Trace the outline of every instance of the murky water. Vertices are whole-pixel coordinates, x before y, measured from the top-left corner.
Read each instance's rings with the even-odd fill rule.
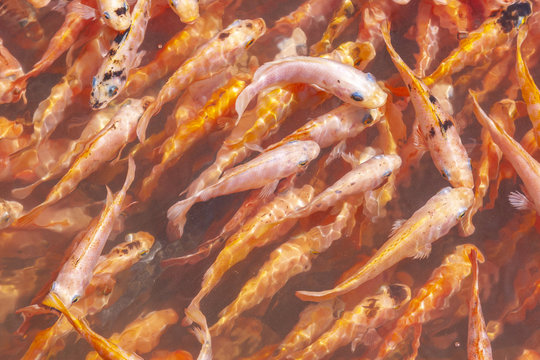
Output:
[[[200,288],[203,276],[221,249],[220,245],[207,257],[194,264],[163,266],[162,261],[194,252],[201,243],[217,236],[250,193],[246,192],[224,196],[195,204],[188,214],[183,236],[179,241],[168,241],[166,210],[179,199],[178,195],[209,166],[232,129],[228,120],[229,126],[217,127],[188,149],[175,165],[167,170],[149,200],[139,200],[138,192],[153,163],[150,152],[136,157],[136,176],[125,203],[126,207],[105,247],[104,254],[124,240],[125,234],[145,231],[156,237],[152,249],[137,262],[111,280],[96,299],[107,299],[104,309],[85,318],[94,331],[106,337],[119,332],[142,314],[164,309],[173,309],[180,318],[166,329],[153,349],[137,353],[146,359],[156,358],[160,351],[186,350],[196,359],[201,347],[189,326],[182,326],[184,311]],[[515,210],[508,203],[509,192],[520,190],[521,181],[513,172],[509,161],[503,160],[498,168],[503,179],[497,192],[489,195],[496,201],[488,208],[482,209],[472,218],[477,231],[468,237],[461,237],[456,227],[434,244],[430,256],[424,259],[406,259],[374,279],[341,297],[346,310],[351,310],[365,297],[373,295],[381,285],[399,283],[410,286],[413,298],[432,272],[457,245],[469,243],[478,247],[487,260],[479,266],[482,309],[489,330],[499,327],[492,344],[495,359],[515,359],[525,348],[540,351],[538,283],[540,277],[539,218],[532,212]],[[417,166],[403,165],[392,196],[385,208],[385,216],[374,217],[360,206],[349,222],[354,225],[326,251],[315,255],[309,270],[293,277],[273,296],[241,314],[229,331],[212,338],[214,359],[237,359],[251,355],[266,346],[280,343],[297,322],[299,314],[308,304],[294,296],[297,290],[326,290],[336,285],[350,268],[367,260],[387,239],[395,221],[408,218],[439,190],[448,185],[426,153]],[[116,192],[122,186],[128,166],[123,155],[121,160],[106,164],[80,184],[74,192],[53,206],[37,225],[22,229],[8,228],[0,231],[0,358],[17,359],[23,357],[38,333],[56,322],[57,315],[39,315],[33,319],[25,336],[14,334],[23,321],[16,310],[29,305],[41,288],[54,276],[72,240],[100,214],[106,195],[106,185]],[[486,110],[501,99],[522,100],[514,73],[515,41],[488,60],[484,59],[449,78],[454,86],[449,100],[461,131],[461,138],[472,160],[473,174],[477,178],[482,154],[481,128],[473,115],[467,91],[487,89],[490,71],[511,58],[501,74],[503,80],[483,98],[481,105]],[[466,357],[468,309],[471,281],[470,275],[463,282],[460,290],[433,312],[432,320],[423,325],[417,359],[462,359]],[[220,311],[234,300],[245,283],[256,275],[273,250],[286,241],[318,225],[333,222],[330,210],[303,218],[269,245],[254,249],[246,258],[227,271],[219,283],[200,303],[209,325],[218,322]],[[90,88],[85,88],[65,111],[65,121],[60,124],[36,160],[1,169],[0,197],[13,201],[11,190],[28,184],[44,173],[67,146],[67,139],[77,139],[92,111],[88,103]],[[235,19],[263,17],[269,30],[247,52],[261,64],[272,59],[279,50],[277,44],[291,36],[294,26],[275,27],[276,20],[297,9],[302,1],[237,1],[226,8],[222,24],[226,26]],[[36,108],[65,73],[69,62],[64,54],[44,73],[29,81],[26,102],[0,105],[0,114],[28,125]],[[411,67],[416,61],[417,46],[414,34],[421,1],[398,5],[387,1],[392,28],[391,37],[396,50]],[[10,29],[0,27],[4,44],[22,64],[24,70],[29,70],[46,48],[47,41],[61,24],[63,15],[44,7],[37,15],[46,33],[39,44],[24,45],[14,40]],[[281,139],[311,119],[341,105],[336,97],[320,103],[309,91],[285,122],[260,143],[263,148]],[[338,158],[325,167],[325,161],[331,151],[332,147],[321,150],[321,155],[293,180],[295,189],[310,183],[318,193],[350,171],[350,165]],[[142,49],[147,52],[141,64],[149,63],[165,42],[184,27],[172,11],[167,8],[150,20]],[[403,85],[381,39],[376,35],[373,42],[377,55],[364,69],[395,90]],[[44,346],[42,358],[83,359],[92,348],[73,332],[57,343]],[[301,24],[307,39],[307,46],[296,46],[301,55],[320,39],[339,1],[319,1],[315,4],[333,4],[316,17]],[[376,125],[347,141],[346,152],[358,155],[369,145],[381,152],[386,151],[383,127]],[[374,4],[357,0],[352,21],[333,43],[332,50],[343,42],[355,40],[364,20],[364,13]],[[349,345],[339,348],[330,359],[370,358],[376,354],[380,341],[376,339],[358,346],[353,353]],[[443,27],[441,22],[438,53],[426,72],[430,73],[458,44],[456,33]],[[533,26],[523,46],[528,51],[526,59],[534,79],[540,83],[540,68],[535,50],[539,32]],[[406,96],[393,95],[394,111],[401,114],[410,140],[415,113]],[[22,203],[27,211],[42,202],[57,180],[53,180],[41,185]],[[152,120],[148,133],[159,133],[176,106],[171,101]],[[472,31],[485,20],[478,1],[464,1],[472,14],[465,30]],[[531,127],[529,119],[522,112],[515,120],[515,138],[519,140]],[[192,97],[204,105],[209,92],[204,84],[190,89]],[[391,358],[405,358],[411,350],[411,334],[405,334],[406,341]],[[154,96],[167,80],[166,76],[143,93]],[[376,330],[383,339],[393,328],[394,322],[390,321]],[[407,146],[404,138],[396,139],[400,156]],[[538,24],[537,2],[528,23]],[[123,150],[124,155],[134,148],[136,139]],[[241,71],[247,67],[247,58],[239,61]],[[8,140],[0,138],[0,147],[6,146]],[[237,118],[233,109],[225,117]],[[26,126],[24,134],[31,134],[32,126]],[[252,57],[251,68],[258,62]],[[248,159],[259,155],[255,150]]]

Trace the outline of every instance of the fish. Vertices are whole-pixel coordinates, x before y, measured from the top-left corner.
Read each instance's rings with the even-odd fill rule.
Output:
[[[124,184],[119,192],[114,197],[107,187],[107,204],[101,214],[98,222],[85,236],[79,243],[61,269],[48,294],[45,298],[42,303],[47,306],[55,308],[58,302],[54,300],[51,300],[51,296],[58,298],[63,305],[68,307],[77,302],[84,294],[86,288],[90,282],[95,268],[102,250],[106,243],[115,221],[120,214],[127,191],[134,179],[135,173],[135,162],[130,158],[128,170]]]
[[[253,98],[260,92],[265,89],[293,83],[307,83],[336,96],[344,102],[357,106],[371,108],[378,108],[385,104],[387,95],[377,83],[373,75],[361,71],[353,67],[334,60],[317,57],[293,56],[266,63],[257,69],[253,77],[252,83],[246,87],[238,97],[235,107],[239,119]]]
[[[526,37],[528,27],[525,25],[519,28],[517,37],[516,54],[516,71],[521,89],[522,96],[527,105],[527,110],[530,119],[533,125],[533,130],[537,145],[540,144],[540,91],[536,85],[532,77],[522,56],[521,51],[522,44]]]
[[[176,129],[175,133],[164,141],[159,150],[161,157],[160,163],[154,166],[148,176],[144,178],[139,193],[139,197],[142,201],[148,199],[158,183],[159,178],[164,171],[173,166],[192,145],[213,131],[219,124],[220,117],[225,116],[232,108],[234,101],[238,95],[247,84],[248,76],[243,79],[241,75],[233,78],[222,87],[216,90],[203,108],[198,112],[196,116],[188,120]]]
[[[18,101],[22,96],[24,98],[28,80],[39,75],[47,69],[66,51],[74,44],[82,30],[93,20],[96,18],[96,12],[92,7],[82,4],[80,0],[71,1],[67,6],[67,12],[63,23],[50,40],[47,49],[39,61],[35,64],[31,70],[22,76],[18,77],[13,83],[10,91],[15,95],[14,101]]]
[[[109,341],[93,331],[88,325],[85,320],[78,319],[69,311],[56,294],[52,293],[50,297],[50,305],[55,308],[57,308],[65,316],[75,329],[98,353],[103,359],[108,360],[122,359],[125,360],[141,360],[143,359],[136,354],[127,352],[119,346],[114,343]]]
[[[540,215],[540,163],[533,158],[530,154],[526,152],[520,144],[509,135],[506,132],[502,127],[491,119],[483,110],[478,103],[474,92],[468,90],[473,101],[474,107],[474,112],[478,120],[490,133],[493,140],[499,147],[505,156],[511,163],[523,182],[530,198],[530,200],[524,195],[518,192],[512,192],[509,196],[509,200],[512,206],[518,209],[523,210],[529,209],[534,210]]]
[[[479,261],[484,261],[484,255],[473,245],[467,244],[457,246],[453,252],[445,257],[441,265],[433,271],[429,279],[411,300],[408,305],[405,311],[398,320],[394,328],[385,338],[383,343],[380,347],[376,359],[383,359],[397,347],[404,339],[405,331],[411,327],[417,326],[436,318],[439,310],[448,306],[448,299],[458,292],[464,279],[471,274],[472,266],[469,256],[471,250],[477,252]],[[413,353],[416,352],[418,344],[414,344],[416,349],[413,349]],[[420,334],[416,334],[418,338]]]
[[[268,260],[260,268],[256,276],[247,281],[234,301],[225,307],[219,314],[220,318],[210,329],[211,334],[215,336],[232,327],[236,319],[245,311],[261,303],[264,299],[272,297],[286,284],[289,279],[298,274],[309,271],[313,259],[328,249],[334,241],[338,240],[355,225],[354,216],[358,207],[344,201],[338,214],[329,216],[331,223],[317,226],[294,237],[282,244],[271,253]]]
[[[239,57],[266,31],[266,26],[263,18],[259,18],[251,20],[236,20],[201,47],[188,59],[179,67],[160,90],[155,100],[145,112],[137,128],[137,136],[142,143],[145,138],[146,129],[151,117],[158,113],[163,105],[173,99],[192,82],[210,77],[221,71],[236,62]]]
[[[94,315],[98,313],[108,304],[115,286],[115,275],[127,269],[144,257],[148,253],[155,241],[154,237],[148,233],[142,232],[126,234],[124,242],[120,243],[114,247],[105,255],[100,258],[94,270],[90,283],[81,299],[70,307],[70,312],[80,317]],[[52,355],[59,350],[59,342],[74,330],[66,317],[60,317],[51,327],[38,333],[25,353],[21,360],[38,360]],[[17,311],[24,314],[24,308]]]
[[[510,42],[515,36],[519,27],[524,24],[532,12],[532,7],[530,2],[526,1],[518,1],[509,5],[504,9],[496,13],[496,16],[490,17],[477,29],[468,33],[466,37],[460,41],[459,46],[444,60],[439,65],[430,75],[422,79],[425,85],[430,86],[443,77],[456,73],[464,68],[465,66],[477,64],[479,60],[488,56],[491,52],[490,50],[500,45]]]
[[[90,96],[90,105],[93,110],[103,108],[116,97],[121,93],[126,83],[129,72],[140,64],[145,52],[137,52],[144,39],[148,22],[150,18],[150,0],[138,0],[133,12],[133,21],[120,33],[115,37],[105,59],[102,63],[92,81],[92,90]],[[108,2],[113,0],[100,0]],[[125,7],[128,4],[124,0]]]
[[[395,65],[408,87],[411,99],[415,109],[418,125],[418,146],[424,146],[429,149],[433,162],[443,177],[454,187],[462,187],[473,188],[474,184],[470,160],[456,128],[452,116],[444,111],[436,97],[432,95],[427,86],[420,80],[416,76],[404,62],[391,45],[390,34],[390,26],[388,22],[382,26],[382,34],[388,51]]]
[[[130,12],[129,6],[126,0],[98,0],[97,3],[103,22],[108,26],[116,31],[121,32],[127,31],[132,26],[135,21],[136,14],[136,10],[133,11],[133,16]],[[146,3],[151,1],[143,0],[137,0],[137,3]]]
[[[142,314],[137,318],[126,326],[124,330],[120,333],[114,333],[108,340],[118,345],[125,350],[142,354],[148,353],[154,349],[158,344],[161,337],[168,327],[174,324],[178,321],[178,315],[173,309],[169,308],[157,311],[153,311],[143,315]],[[88,354],[85,360],[99,360],[102,358],[94,351]]]
[[[332,289],[320,292],[304,291],[297,291],[296,296],[305,301],[320,301],[327,300],[351,291],[376,276],[405,258],[410,257],[417,259],[427,257],[431,250],[431,244],[445,235],[459,222],[473,202],[473,191],[468,188],[455,188],[445,187],[431,198],[406,221],[400,221],[394,224],[394,229],[390,237],[364,266]]]
[[[302,349],[310,344],[318,337],[326,331],[343,313],[345,305],[339,298],[308,305],[299,315],[298,321],[277,347],[270,358],[274,360],[283,359],[289,354]]]
[[[21,216],[23,209],[23,205],[16,201],[11,201],[3,199],[0,199],[0,230],[9,227],[17,218]]]
[[[0,104],[15,102],[18,100],[11,90],[14,80],[24,75],[21,64],[4,45],[2,39],[0,39]]]
[[[169,0],[169,4],[175,13],[179,16],[180,20],[184,23],[191,23],[196,20],[199,16],[199,0]]]
[[[136,123],[147,105],[153,98],[151,97],[146,97],[142,99],[128,99],[124,101],[119,110],[107,125],[97,134],[92,139],[81,153],[77,157],[68,171],[49,192],[45,201],[18,219],[12,226],[19,227],[23,227],[31,222],[47,207],[59,201],[75,190],[79,183],[85,178],[94,172],[102,165],[106,162],[112,160],[125,145],[134,139]]]
[[[222,19],[224,6],[216,6],[203,13],[194,23],[188,25],[168,40],[158,52],[153,60],[147,64],[134,70],[128,74],[125,86],[123,91],[125,95],[131,97],[139,95],[142,91],[170,72],[177,69],[190,55],[194,50],[216,35],[222,28]]]
[[[467,349],[468,359],[471,360],[488,360],[492,359],[492,353],[490,340],[488,337],[485,322],[483,317],[479,294],[478,275],[478,255],[475,249],[471,249],[469,257],[472,267],[471,271],[473,276],[469,308],[468,335]],[[482,257],[479,258],[483,261]]]
[[[411,295],[411,291],[408,286],[401,284],[383,285],[376,294],[365,298],[350,311],[345,311],[332,327],[306,348],[288,356],[289,359],[302,359],[311,360],[320,359],[333,353],[340,347],[352,342],[350,350],[354,351],[357,345],[361,343],[365,343],[369,346],[373,342],[373,338],[379,337],[376,331],[377,328],[392,320],[398,316],[402,307],[409,302]]]
[[[44,39],[45,32],[39,21],[37,13],[33,1],[39,1],[37,0],[29,1],[29,2],[22,0],[2,0],[0,3],[0,20],[2,23],[3,28],[7,30],[8,34],[12,36],[18,45],[26,49],[37,47],[41,45]]]
[[[289,216],[296,217],[305,217],[317,211],[323,211],[333,206],[339,201],[369,191],[376,189],[382,185],[391,174],[398,170],[401,165],[401,158],[397,155],[379,155],[371,157],[370,159],[357,165],[337,181],[315,197],[308,205],[303,208],[298,209]]]
[[[319,155],[320,147],[314,141],[293,141],[278,148],[261,154],[252,160],[229,170],[225,172],[218,182],[175,204],[168,209],[167,216],[169,223],[168,229],[171,237],[179,239],[182,235],[187,213],[194,204],[200,201],[206,201],[212,198],[233,193],[264,187],[262,197],[272,193],[280,179],[287,177],[305,169],[311,160],[315,159]]]
[[[321,39],[310,47],[310,56],[318,56],[331,50],[332,43],[347,27],[356,17],[359,13],[359,5],[360,1],[356,0],[343,0],[336,10],[332,19],[329,23]]]

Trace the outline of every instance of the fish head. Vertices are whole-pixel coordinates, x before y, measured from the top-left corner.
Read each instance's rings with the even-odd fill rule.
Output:
[[[320,147],[316,142],[312,141],[298,141],[298,145],[300,145],[300,149],[297,163],[299,167],[304,168],[314,159],[318,157],[320,151]]]
[[[169,5],[178,16],[183,23],[191,23],[195,21],[199,16],[199,4],[198,0],[169,0]]]
[[[50,293],[52,293],[68,308],[75,303],[81,298],[84,293],[84,289],[81,281],[70,274],[64,274],[61,282],[57,281],[53,282],[51,288]],[[54,306],[54,303],[50,303],[50,299],[46,298],[45,299],[42,304],[58,309],[56,310],[61,310]]]
[[[349,71],[340,79],[335,92],[336,95],[346,102],[356,106],[373,109],[383,106],[386,102],[388,94],[381,88],[372,74],[363,72],[351,66]]]
[[[118,76],[116,76],[114,72],[110,78],[107,73],[105,73],[106,80],[98,81],[100,80],[95,80],[93,86],[90,97],[90,104],[93,109],[101,109],[105,107],[118,95],[120,90],[125,83],[126,78],[125,74]]]
[[[255,19],[245,20],[237,20],[232,23],[224,30],[217,35],[217,39],[224,41],[229,38],[228,43],[233,47],[242,50],[249,48],[257,39],[265,33],[266,27],[264,20],[260,17]]]
[[[23,210],[23,206],[19,203],[15,201],[0,200],[0,229],[6,228],[15,220],[21,216]]]
[[[445,187],[437,193],[436,198],[445,204],[445,210],[455,215],[455,216],[458,221],[462,219],[467,211],[473,203],[474,193],[472,189],[465,187],[453,188],[449,187]]]
[[[101,8],[102,20],[110,27],[117,31],[125,31],[130,27],[131,23],[131,15],[129,10],[129,6],[125,0],[120,6],[116,7],[117,2],[102,2],[101,1],[97,3],[101,5],[103,3],[106,5]]]

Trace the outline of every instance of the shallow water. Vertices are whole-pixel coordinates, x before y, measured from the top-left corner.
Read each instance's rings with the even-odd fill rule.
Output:
[[[224,196],[196,204],[189,213],[183,237],[180,241],[168,242],[166,211],[193,180],[214,161],[216,153],[231,130],[228,126],[215,131],[197,143],[164,175],[150,200],[139,201],[136,191],[152,167],[149,158],[137,159],[136,180],[128,194],[120,225],[109,238],[104,253],[123,240],[126,234],[145,230],[156,238],[155,246],[140,261],[118,275],[109,303],[101,312],[86,318],[93,330],[106,337],[118,332],[141,314],[170,307],[181,318],[166,330],[152,353],[138,354],[149,360],[161,350],[187,350],[195,359],[201,347],[189,329],[181,324],[185,309],[199,289],[203,275],[217,256],[217,251],[195,264],[165,267],[160,264],[162,260],[192,253],[202,241],[216,237],[249,192]],[[406,259],[376,278],[342,297],[348,311],[384,284],[403,283],[409,285],[414,296],[441,262],[458,244],[475,244],[486,257],[486,262],[480,265],[480,291],[485,322],[502,320],[504,328],[492,343],[494,359],[514,359],[526,348],[540,350],[538,297],[529,310],[520,309],[523,300],[532,295],[540,277],[539,218],[531,212],[514,210],[507,201],[509,192],[520,190],[521,180],[514,175],[502,181],[493,208],[480,210],[472,220],[477,230],[468,238],[460,237],[457,226],[434,244],[430,256],[424,260]],[[231,331],[212,339],[215,359],[236,359],[250,355],[267,345],[279,343],[296,323],[300,312],[307,304],[295,296],[296,290],[324,290],[333,287],[347,270],[375,252],[386,240],[395,221],[408,218],[439,190],[447,185],[427,153],[407,177],[397,184],[394,197],[386,206],[387,215],[371,222],[359,208],[355,216],[356,224],[350,233],[336,241],[328,250],[315,258],[309,271],[291,278],[277,294],[242,314]],[[14,334],[22,320],[15,310],[27,306],[60,265],[65,251],[77,233],[85,228],[93,217],[99,216],[108,185],[113,191],[119,191],[125,176],[127,162],[123,160],[105,166],[82,182],[73,193],[55,205],[55,209],[83,207],[73,218],[73,224],[58,231],[39,228],[21,230],[9,228],[0,231],[0,358],[17,359],[23,356],[39,331],[51,325],[57,318],[53,315],[37,316],[25,337]],[[417,359],[463,359],[467,354],[467,311],[471,280],[467,277],[458,293],[436,311],[435,319],[424,325]],[[243,261],[231,268],[212,292],[202,300],[201,308],[211,326],[219,319],[218,313],[235,298],[246,281],[255,276],[272,251],[281,243],[324,222],[328,213],[320,212],[300,220],[293,228],[271,245],[256,249]],[[481,155],[480,127],[468,105],[468,88],[480,90],[491,66],[516,55],[514,40],[508,51],[488,65],[483,61],[452,76],[455,91],[450,99],[457,119],[464,119],[461,137],[473,162],[473,175],[477,177],[477,164]],[[0,104],[0,114],[10,119],[23,118],[28,125],[36,108],[66,71],[66,61],[63,55],[47,72],[29,81],[26,103]],[[409,65],[414,64],[417,47],[413,36],[419,0],[403,6],[393,5],[391,37],[396,50]],[[271,30],[276,20],[297,8],[302,1],[274,2],[237,1],[225,9],[224,26],[236,19],[262,17]],[[42,153],[43,158],[55,158],[64,145],[61,139],[76,139],[91,111],[88,103],[89,89],[85,89],[66,110],[66,119],[51,137],[56,153]],[[318,193],[349,171],[350,166],[339,158],[325,168],[323,162],[331,149],[322,149],[320,157],[295,179],[294,187],[312,183]],[[165,42],[184,26],[169,8],[151,20],[142,47],[147,52],[141,64],[148,63]],[[300,108],[292,113],[276,132],[262,142],[263,147],[274,143],[311,119],[340,105],[338,98],[331,98],[320,105]],[[380,39],[375,47],[376,57],[365,70],[394,87],[403,86],[383,43]],[[500,85],[486,96],[480,105],[486,110],[502,98],[522,99],[515,85],[514,65],[512,60]],[[58,359],[83,359],[92,348],[72,332],[51,358]],[[269,30],[249,50],[249,54],[258,57],[261,64],[275,56],[277,40],[289,35]],[[25,49],[9,39],[9,29],[0,28],[5,45],[27,70],[39,59],[44,47]],[[1,178],[0,197],[12,200],[11,189],[29,184],[45,166],[44,159],[35,172],[21,170],[17,179]],[[347,152],[361,151],[366,146],[383,147],[378,141],[379,129],[374,126],[347,142]],[[426,73],[431,72],[458,44],[455,34],[441,28],[439,52]],[[47,40],[61,24],[63,16],[44,7],[38,13]],[[373,356],[379,345],[359,346],[352,353],[349,346],[340,348],[331,359],[347,359]],[[27,211],[42,202],[56,181],[49,181],[37,188],[22,204]],[[355,40],[363,16],[357,16],[333,44],[334,48],[343,42]],[[159,132],[174,107],[171,101],[151,122],[150,133]],[[319,40],[328,22],[306,27],[307,48]],[[520,139],[531,126],[526,115],[515,120],[515,138]],[[411,103],[403,109],[403,120],[410,135],[415,113]],[[533,78],[540,83],[540,67],[535,55],[526,58]],[[482,14],[474,12],[468,30],[474,30],[484,19]],[[534,47],[539,32],[535,27],[523,46]],[[383,338],[393,327],[390,321],[377,331]],[[155,94],[166,80],[162,79],[144,94]],[[394,358],[404,358],[409,351],[409,343]],[[394,101],[403,104],[407,97],[394,96]],[[537,24],[538,11],[528,21]],[[504,159],[500,169],[512,169]],[[136,141],[123,150],[126,155]],[[361,1],[361,10],[369,5]],[[24,133],[31,134],[31,125]]]

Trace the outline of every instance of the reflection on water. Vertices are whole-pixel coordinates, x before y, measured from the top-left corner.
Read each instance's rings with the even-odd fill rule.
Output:
[[[412,1],[406,5],[391,1],[221,1],[226,7],[201,1],[201,18],[191,25],[183,25],[165,2],[152,1],[152,14],[141,49],[146,52],[140,63],[149,73],[128,76],[128,87],[85,129],[88,120],[97,113],[89,108],[91,78],[97,69],[81,76],[81,85],[63,77],[77,63],[87,67],[86,46],[101,31],[107,45],[115,34],[96,21],[87,19],[71,49],[36,77],[28,80],[24,101],[1,104],[0,161],[0,206],[5,210],[0,237],[0,349],[1,359],[80,359],[93,350],[86,341],[79,341],[68,322],[54,313],[37,314],[23,324],[20,309],[40,302],[71,250],[70,244],[101,214],[108,190],[119,191],[126,177],[128,153],[135,157],[136,174],[123,205],[123,212],[114,223],[100,263],[83,297],[70,307],[75,316],[85,318],[93,330],[147,359],[185,359],[198,356],[201,346],[193,332],[198,326],[184,319],[185,310],[198,302],[212,333],[213,356],[217,359],[237,359],[258,353],[257,358],[273,358],[305,348],[312,341],[306,341],[293,350],[287,349],[298,328],[314,332],[313,341],[338,320],[344,324],[354,308],[357,336],[338,345],[332,359],[375,358],[384,338],[393,332],[395,321],[407,308],[408,292],[414,298],[447,256],[466,243],[475,245],[486,259],[479,267],[480,299],[495,359],[517,358],[526,349],[540,352],[538,299],[540,260],[538,216],[529,210],[519,211],[509,205],[507,196],[523,184],[507,158],[503,157],[474,117],[468,89],[478,91],[480,104],[538,159],[537,148],[515,71],[516,29],[501,41],[481,45],[473,64],[452,75],[433,80],[431,90],[444,110],[453,114],[462,142],[471,159],[476,192],[482,184],[485,200],[473,206],[479,212],[471,219],[467,213],[462,223],[434,243],[429,258],[403,260],[353,290],[320,305],[300,300],[294,292],[329,290],[357,271],[388,239],[396,220],[408,219],[441,189],[449,185],[427,153],[420,159],[424,145],[415,139],[414,122],[420,118],[379,34],[383,19],[391,20],[391,40],[397,52],[418,76],[429,74],[459,45],[458,39],[472,35],[503,2],[481,1]],[[181,240],[167,221],[167,210],[182,198],[216,181],[223,170],[259,156],[259,151],[279,141],[313,119],[340,106],[340,100],[301,83],[273,89],[258,97],[235,128],[234,98],[249,83],[257,66],[276,58],[295,55],[324,55],[369,72],[388,89],[387,104],[379,110],[355,109],[347,113],[352,121],[342,137],[346,142],[322,143],[332,136],[329,132],[320,135],[320,155],[294,176],[283,178],[271,196],[256,189],[199,201],[188,212]],[[210,79],[190,79],[177,104],[169,101],[151,121],[147,132],[148,140],[142,147],[133,136],[70,193],[26,223],[7,224],[42,203],[74,158],[24,199],[16,199],[10,191],[33,183],[61,164],[65,150],[81,152],[127,97],[156,96],[172,72],[220,30],[236,19],[251,19],[264,18],[267,31],[246,50],[242,46],[233,66],[212,70],[207,61],[205,71],[215,73]],[[417,359],[463,359],[467,354],[468,312],[472,277],[466,273],[452,297],[441,297],[420,329],[407,328],[399,334],[404,340],[386,358],[406,358],[419,344]],[[351,162],[397,152],[402,158],[402,167],[371,191],[330,202],[327,210],[291,215],[351,170]],[[3,43],[27,72],[38,61],[63,19],[63,13],[50,10],[56,3],[36,11],[44,35],[15,40],[15,24],[5,21],[0,26]],[[72,91],[53,101],[70,100],[56,116],[64,119],[36,151],[31,140],[36,109],[63,80]],[[540,83],[540,69],[536,55],[540,3],[534,2],[527,37],[520,48],[533,79]],[[197,300],[203,277],[216,260],[226,265],[215,266],[217,277]],[[159,148],[178,126],[181,139]],[[447,203],[432,211],[442,213],[450,207]],[[177,48],[163,46],[174,37]],[[162,168],[154,166],[173,153]],[[338,148],[349,156],[335,156]],[[16,0],[1,0],[15,7]],[[272,177],[277,168],[264,175]]]

